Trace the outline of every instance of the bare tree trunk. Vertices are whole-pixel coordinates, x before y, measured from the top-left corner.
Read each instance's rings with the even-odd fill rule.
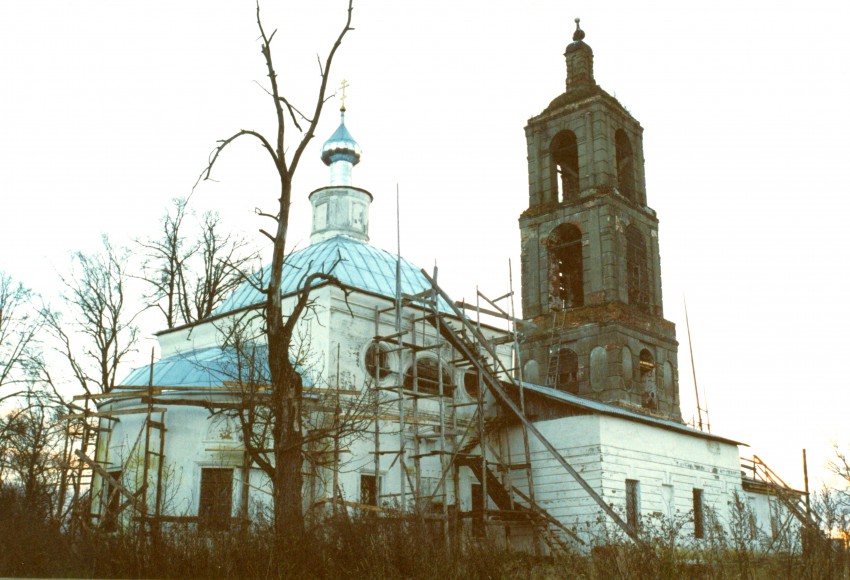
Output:
[[[282,547],[293,545],[289,541],[302,535],[304,528],[302,505],[302,471],[304,438],[302,427],[302,382],[290,357],[293,332],[300,317],[308,305],[311,282],[316,279],[333,280],[327,273],[314,273],[307,276],[292,311],[284,314],[281,290],[284,268],[293,179],[296,169],[308,143],[312,140],[325,102],[329,73],[334,56],[351,24],[353,0],[349,0],[346,21],[323,64],[319,67],[320,82],[311,118],[307,116],[289,102],[280,89],[271,53],[270,45],[276,31],[269,35],[264,30],[257,4],[257,20],[271,88],[268,92],[274,103],[277,123],[277,134],[273,142],[254,130],[242,130],[220,142],[211,155],[210,162],[200,177],[207,180],[220,154],[230,143],[243,136],[251,136],[258,140],[271,158],[279,175],[280,185],[277,212],[273,214],[259,212],[260,216],[274,220],[277,224],[274,235],[260,229],[273,243],[273,250],[269,285],[262,290],[267,294],[263,310],[267,336],[271,399],[270,405],[272,428],[274,466],[267,462],[261,450],[252,447],[251,438],[246,436],[246,446],[252,457],[269,476],[273,483],[274,524],[278,545]],[[286,158],[285,136],[287,125],[287,114],[291,122],[302,134],[290,160]],[[243,432],[250,432],[243,423]]]

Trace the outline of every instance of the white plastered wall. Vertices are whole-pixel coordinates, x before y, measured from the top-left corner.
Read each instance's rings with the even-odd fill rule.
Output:
[[[311,305],[299,325],[295,340],[303,357],[298,361],[310,379],[311,389],[362,390],[369,379],[365,367],[365,351],[376,335],[375,308],[386,309],[393,303],[389,300],[362,293],[346,294],[337,287],[323,286],[313,291]],[[165,447],[167,500],[163,504],[163,514],[194,517],[198,512],[201,470],[206,467],[234,467],[233,516],[237,515],[243,482],[238,427],[231,424],[230,435],[222,437],[221,418],[200,407],[167,405]],[[360,501],[360,474],[376,474],[374,447],[374,425],[370,424],[361,435],[344,440],[338,477],[343,499]],[[160,335],[161,357],[187,354],[191,351],[220,345],[229,320],[221,319]],[[456,386],[456,398],[444,400],[445,429],[451,433],[464,428],[474,413],[474,406],[450,407],[453,402],[469,402],[473,400],[463,388],[463,370],[446,364],[457,356],[447,345],[419,352],[421,356],[440,357]],[[104,460],[108,446],[109,469],[118,469],[142,430],[144,415],[124,415],[113,428],[108,445],[101,444],[99,459]],[[438,450],[439,402],[435,399],[419,399],[418,404],[419,424],[420,454]],[[382,454],[376,472],[381,476],[380,493],[389,504],[398,501],[402,473],[394,454]],[[380,449],[399,450],[398,404],[382,405],[380,412]],[[413,361],[412,351],[407,349],[390,354],[391,373],[379,381],[379,386],[386,387],[401,384],[403,374]],[[332,468],[318,470],[318,480],[311,485],[305,481],[305,505],[332,494]],[[255,468],[250,475],[250,505],[271,506],[270,487],[266,476]],[[420,459],[422,489],[435,485],[442,475],[440,455]],[[408,418],[405,434],[409,482],[413,480],[414,429],[411,422],[412,404],[409,398],[404,412]],[[416,344],[429,345],[442,342],[433,326],[418,322]],[[377,335],[389,335],[395,332],[394,311],[380,314]],[[411,328],[411,318],[422,316],[421,310],[406,308],[403,317],[403,328]],[[449,476],[445,491],[436,500],[454,502],[453,487]],[[469,510],[468,482],[461,482],[461,505]],[[258,329],[261,322],[258,311],[241,315]],[[505,366],[510,366],[510,347],[501,345],[499,352]],[[113,408],[139,407],[139,400],[124,400]],[[284,310],[291,309],[295,298],[284,299]],[[386,399],[398,398],[394,390],[384,392]],[[484,333],[492,335],[498,332],[485,328]],[[409,333],[404,340],[409,342],[413,339]]]
[[[735,491],[741,492],[740,464],[737,446],[616,417],[601,415],[580,415],[544,421],[535,424],[542,433],[603,499],[625,519],[625,481],[631,479],[639,482],[639,507],[642,517],[671,515],[686,519],[693,508],[693,489],[703,489],[704,506],[715,514],[723,524],[728,522],[729,506]],[[534,437],[529,434],[536,502],[552,515],[587,538],[600,533],[601,508]],[[521,458],[523,445],[519,429],[514,429],[510,436],[511,454]],[[524,472],[519,471],[513,474],[514,485],[527,494],[528,488]],[[672,486],[672,498],[665,495],[664,486]],[[693,534],[693,526],[688,522],[683,533]]]

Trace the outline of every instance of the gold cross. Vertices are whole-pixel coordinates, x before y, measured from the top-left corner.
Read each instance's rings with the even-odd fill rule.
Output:
[[[341,99],[341,105],[343,109],[345,107],[344,102],[346,98],[346,89],[349,85],[350,84],[346,81],[348,80],[343,79],[340,86],[341,86],[342,94],[340,101]]]

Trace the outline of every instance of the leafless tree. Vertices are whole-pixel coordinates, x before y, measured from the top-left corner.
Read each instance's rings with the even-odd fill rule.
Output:
[[[36,297],[31,290],[0,271],[0,403],[23,393],[33,367],[38,361],[38,335],[43,326],[43,320],[34,304]]]
[[[162,227],[161,236],[138,242],[145,252],[142,277],[150,286],[147,300],[164,315],[167,328],[193,323],[209,317],[215,309],[242,281],[243,273],[256,257],[256,252],[250,250],[248,242],[240,236],[225,232],[219,213],[206,211],[196,223],[186,221],[189,198],[177,198],[161,220]]]
[[[843,506],[844,511],[850,516],[850,455],[840,446],[836,443],[834,447],[833,457],[829,462],[827,467],[832,473],[838,477],[840,483],[835,487],[836,501]]]
[[[315,273],[303,281],[302,292],[290,312],[285,312],[281,293],[293,182],[298,165],[309,142],[314,136],[325,102],[330,70],[334,57],[346,34],[351,30],[353,0],[349,0],[345,23],[323,62],[319,61],[319,86],[312,109],[305,114],[288,99],[279,83],[272,57],[271,46],[275,33],[267,34],[261,22],[259,4],[257,8],[257,22],[270,85],[269,96],[273,103],[277,122],[276,135],[271,141],[257,131],[243,129],[221,141],[211,154],[209,163],[199,179],[207,179],[223,151],[232,143],[243,137],[256,139],[268,154],[279,176],[279,192],[277,209],[273,213],[257,212],[263,217],[271,219],[275,226],[273,235],[264,229],[259,230],[272,241],[273,247],[268,286],[262,288],[266,298],[263,309],[268,351],[267,355],[270,380],[270,398],[269,407],[274,454],[274,465],[263,466],[272,476],[275,532],[279,543],[287,536],[299,537],[303,531],[302,492],[302,453],[303,445],[302,414],[302,381],[289,354],[293,335],[298,320],[309,302],[308,294],[311,286],[330,276]],[[287,132],[291,127],[298,131],[295,147],[290,146]],[[255,460],[262,465],[262,458],[255,456]]]
[[[305,471],[310,473],[313,493],[320,482],[325,489],[330,488],[334,500],[338,499],[338,474],[347,462],[342,451],[355,441],[367,436],[387,403],[382,402],[374,388],[358,389],[349,384],[339,384],[339,368],[336,373],[336,383],[332,384],[312,349],[310,325],[297,325],[289,354],[294,366],[302,376],[309,376],[313,382],[306,390],[307,397],[301,408],[301,421],[304,431],[301,450]],[[238,401],[223,405],[215,410],[235,419],[241,430],[242,440],[251,459],[271,480],[275,474],[274,418],[268,366],[268,350],[257,330],[256,317],[247,312],[243,317],[230,320],[219,329],[227,338],[222,348],[231,353],[228,364],[221,370],[239,390]],[[311,301],[304,309],[312,312],[315,305]],[[332,485],[325,479],[329,473],[334,477]],[[316,494],[311,493],[311,500],[317,499]]]
[[[183,301],[181,308],[184,320],[187,324],[207,318],[224,299],[243,282],[244,273],[248,267],[257,257],[257,253],[249,250],[247,241],[239,236],[223,232],[220,215],[216,212],[204,212],[201,223],[201,234],[197,246],[197,252],[202,259],[200,269],[184,269],[181,279],[181,297]]]
[[[79,251],[72,255],[71,273],[61,278],[65,291],[63,298],[72,322],[66,325],[61,314],[49,309],[44,309],[46,323],[59,343],[57,350],[66,359],[76,383],[87,393],[108,392],[115,386],[119,365],[134,348],[138,339],[138,330],[134,323],[138,312],[133,311],[127,295],[127,268],[128,252],[114,247],[104,235],[102,252],[88,254]]]
[[[58,500],[58,490],[64,474],[62,460],[63,426],[55,417],[56,409],[50,400],[36,390],[31,390],[22,399],[19,406],[1,420],[4,433],[0,447],[0,483],[18,490],[24,506],[33,517],[43,521],[56,523],[61,520],[62,507]]]
[[[152,287],[147,297],[151,304],[160,310],[165,317],[167,328],[173,328],[179,324],[180,293],[180,280],[184,262],[189,256],[185,248],[186,242],[182,232],[188,200],[187,198],[177,198],[172,201],[173,205],[165,214],[161,220],[161,236],[138,242],[146,253],[144,264],[144,278]]]

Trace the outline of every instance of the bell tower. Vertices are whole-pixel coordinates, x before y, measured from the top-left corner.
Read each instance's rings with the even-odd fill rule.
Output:
[[[529,206],[520,216],[522,273],[523,317],[532,323],[525,334],[523,358],[526,379],[589,398],[680,421],[675,325],[663,318],[657,216],[647,204],[641,126],[617,100],[597,85],[593,73],[593,53],[576,18],[576,30],[565,54],[567,71],[566,90],[529,122],[525,129],[528,150]]]

